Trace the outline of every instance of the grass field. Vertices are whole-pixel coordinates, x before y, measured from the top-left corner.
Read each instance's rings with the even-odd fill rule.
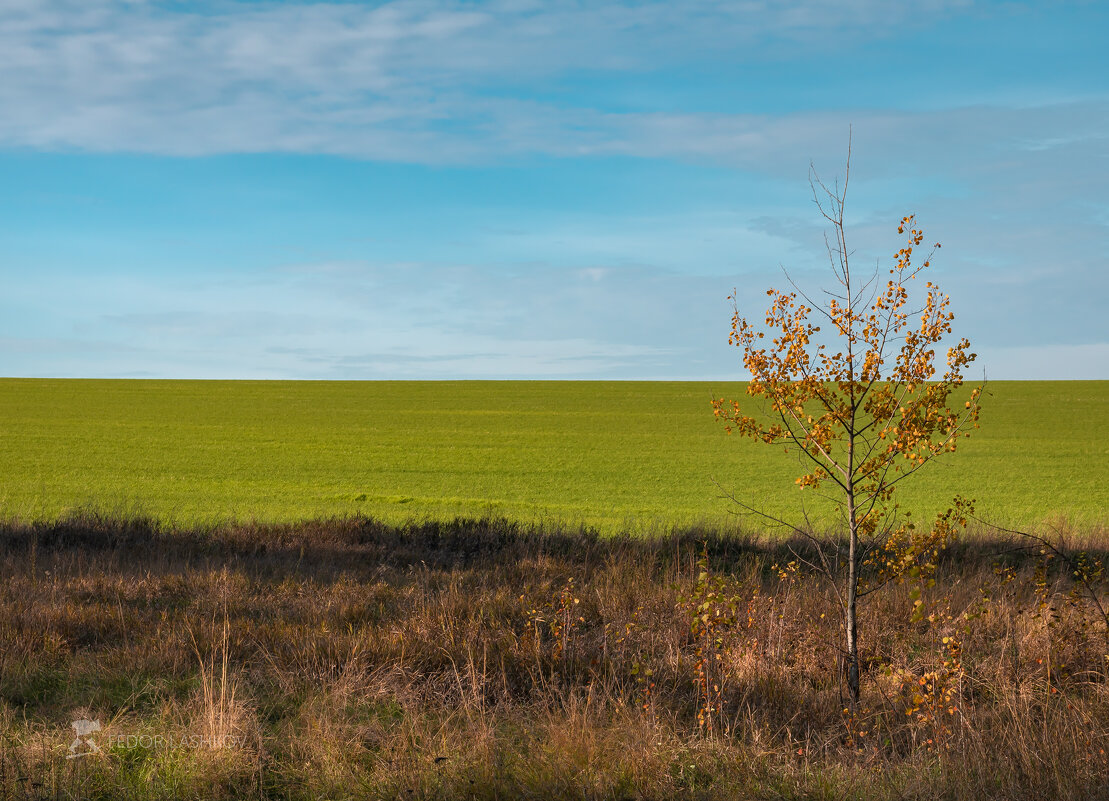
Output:
[[[742,385],[725,383],[623,382],[244,382],[56,380],[0,379],[0,516],[48,521],[72,509],[97,509],[182,523],[240,520],[282,521],[359,514],[390,520],[482,515],[591,524],[603,530],[725,521],[734,509],[719,487],[778,512],[796,511],[800,495],[792,483],[799,469],[778,450],[727,436],[713,419],[709,401],[713,395],[742,397]],[[1109,504],[1109,382],[993,382],[988,388],[980,429],[951,456],[926,468],[901,494],[907,507],[926,514],[958,492],[978,498],[980,514],[998,522],[1029,523],[1064,514],[1077,523],[1104,522]]]

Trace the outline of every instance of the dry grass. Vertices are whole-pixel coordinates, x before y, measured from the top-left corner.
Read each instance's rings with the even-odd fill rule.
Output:
[[[81,517],[49,525],[5,525],[0,595],[0,798],[676,798],[1109,798],[1109,689],[1105,622],[1059,560],[982,530],[950,550],[923,596],[930,618],[912,623],[909,584],[872,596],[861,617],[866,669],[861,709],[846,713],[833,609],[818,578],[785,567],[802,544],[715,531],[684,531],[648,539],[600,538],[590,532],[529,529],[501,520],[388,526],[361,519],[209,530],[163,530],[145,521]],[[78,716],[101,721],[94,738],[106,754],[66,760]],[[1083,531],[1082,545],[1094,558],[1106,559],[1109,533]],[[1104,578],[1093,589],[1106,602]]]

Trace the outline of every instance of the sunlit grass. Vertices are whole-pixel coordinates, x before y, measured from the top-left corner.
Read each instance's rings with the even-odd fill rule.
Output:
[[[724,494],[728,492],[776,513],[795,513],[802,496],[792,483],[800,470],[781,451],[726,436],[711,414],[711,396],[743,397],[740,384],[651,382],[247,382],[38,380],[0,379],[0,516],[48,520],[78,507],[184,522],[240,520],[292,521],[319,516],[369,514],[389,521],[491,514],[521,519],[587,523],[607,530],[664,528],[674,523],[725,522],[735,510]],[[1109,470],[1109,382],[996,382],[989,385],[979,432],[903,486],[902,502],[923,516],[958,492],[978,498],[980,513],[1002,522],[1025,523],[1062,515],[1080,523],[1104,520],[1109,496],[1103,477]]]

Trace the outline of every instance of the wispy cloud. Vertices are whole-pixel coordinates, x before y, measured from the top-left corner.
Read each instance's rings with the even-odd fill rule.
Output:
[[[945,13],[960,3],[934,2],[906,9],[875,1],[719,4],[700,0],[635,4],[502,1],[480,5],[404,0],[374,7],[351,4],[217,3],[208,8],[125,2],[7,2],[0,11],[0,95],[0,145],[187,155],[240,152],[305,152],[430,163],[479,161],[525,153],[667,155],[731,159],[743,152],[753,161],[780,132],[758,118],[603,111],[559,91],[557,81],[584,75],[655,73],[672,65],[749,60],[783,45],[825,48],[830,37],[841,47],[860,36],[884,35]]]
[[[127,295],[92,280],[59,286],[37,311],[37,327],[64,331],[64,336],[44,337],[35,328],[5,340],[5,371],[18,375],[55,375],[61,363],[66,374],[79,376],[118,375],[121,353],[128,373],[167,377],[318,378],[456,378],[501,377],[537,378],[650,377],[673,373],[674,361],[690,364],[688,376],[703,374],[702,340],[723,342],[724,300],[711,282],[664,272],[625,267],[587,269],[569,273],[552,268],[494,271],[461,264],[365,263],[291,265],[275,270],[260,283],[217,278],[200,283],[176,277],[153,279]],[[695,311],[710,297],[722,314],[697,325]]]
[[[957,62],[954,79],[935,87],[929,26],[1030,13],[1031,5],[959,2],[888,3],[882,0],[580,2],[407,0],[381,4],[247,2],[177,3],[80,0],[0,0],[0,151],[80,153],[71,164],[201,164],[180,159],[100,159],[103,153],[177,157],[272,153],[355,158],[393,177],[364,192],[369,170],[345,183],[334,175],[356,165],[337,159],[259,159],[263,169],[296,161],[255,193],[220,192],[257,174],[223,177],[222,167],[252,160],[211,160],[191,197],[179,172],[168,171],[174,203],[146,217],[142,198],[163,190],[158,177],[140,177],[112,195],[104,179],[54,180],[40,192],[84,192],[119,202],[91,216],[73,200],[13,188],[11,201],[34,225],[8,257],[0,312],[7,373],[28,374],[290,377],[657,377],[739,375],[736,354],[726,347],[727,291],[736,285],[744,312],[758,314],[764,286],[780,282],[779,263],[803,280],[823,268],[822,232],[803,183],[811,159],[831,179],[843,165],[849,125],[855,130],[850,232],[860,264],[884,263],[896,248],[891,227],[903,213],[917,212],[927,232],[944,243],[935,274],[956,305],[961,330],[1007,374],[1036,377],[1068,363],[1084,376],[1106,375],[1109,214],[1103,183],[1109,160],[1109,97],[1104,70],[1072,85],[973,80],[974,61]],[[875,42],[903,48],[909,85],[885,91],[819,95],[813,70],[832,62],[872,86],[894,83]],[[376,230],[389,244],[352,244],[361,215],[382,207],[345,205],[374,192],[385,197],[411,175],[434,175]],[[590,177],[602,200],[567,179],[547,198],[552,165]],[[514,192],[488,192],[484,207],[458,188],[493,184],[511,172]],[[306,172],[330,169],[302,203],[266,200],[268,192],[296,199]],[[1011,46],[983,63],[1001,75],[1016,67]],[[652,166],[624,186],[614,165]],[[447,197],[435,214],[423,214],[421,194]],[[236,218],[222,227],[196,221],[224,213]]]

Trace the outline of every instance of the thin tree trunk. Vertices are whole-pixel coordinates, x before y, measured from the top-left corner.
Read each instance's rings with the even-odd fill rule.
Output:
[[[860,691],[860,677],[857,636],[857,588],[858,536],[853,493],[848,494],[849,541],[848,570],[845,617],[846,627],[846,676],[852,711],[858,706]]]

